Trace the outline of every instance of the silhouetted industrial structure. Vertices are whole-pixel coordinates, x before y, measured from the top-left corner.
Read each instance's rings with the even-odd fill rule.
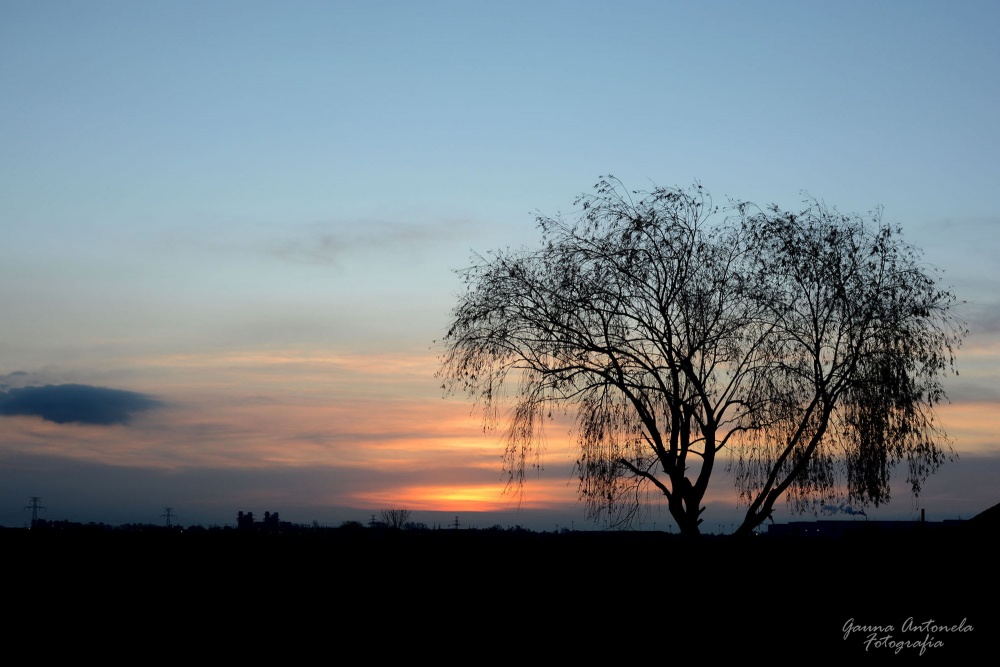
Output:
[[[962,524],[962,520],[947,520],[939,522],[929,522],[922,519],[915,521],[870,520],[826,520],[798,521],[768,525],[766,535],[778,537],[795,536],[833,538],[837,539],[849,536],[872,535],[901,535],[935,531]]]
[[[247,512],[239,511],[237,519],[237,529],[243,531],[253,531],[261,533],[277,533],[286,531],[293,527],[291,522],[284,522],[280,521],[278,512],[273,512],[265,511],[263,521],[254,521],[253,512]]]
[[[32,514],[31,525],[34,526],[38,519],[38,510],[45,510],[46,508],[39,505],[41,497],[33,496],[29,497],[30,505],[23,508],[26,509],[32,509]]]

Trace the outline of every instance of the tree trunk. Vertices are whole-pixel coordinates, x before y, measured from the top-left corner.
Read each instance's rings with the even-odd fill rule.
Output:
[[[766,520],[767,516],[760,516],[755,514],[746,516],[740,526],[734,531],[733,536],[744,538],[750,536],[755,528],[762,524]]]
[[[668,504],[669,509],[679,528],[681,535],[688,537],[696,537],[700,535],[700,515],[704,508],[701,507],[701,496],[686,477],[680,476],[674,483],[674,491]]]

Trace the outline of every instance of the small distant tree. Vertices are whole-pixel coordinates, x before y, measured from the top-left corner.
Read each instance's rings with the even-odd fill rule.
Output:
[[[429,529],[426,523],[420,522],[415,522],[409,521],[404,524],[403,529],[409,531],[426,531]]]
[[[360,530],[364,528],[364,526],[361,522],[354,520],[345,520],[340,524],[339,529],[342,531],[358,532]]]
[[[637,516],[646,488],[661,492],[682,534],[698,534],[708,484],[725,448],[747,513],[736,533],[747,534],[769,517],[776,500],[785,495],[796,510],[842,497],[862,505],[888,501],[891,468],[906,460],[912,492],[946,459],[951,448],[934,419],[934,406],[946,397],[940,379],[954,364],[953,353],[966,333],[952,314],[955,298],[922,263],[918,250],[902,242],[900,229],[883,224],[879,211],[868,218],[841,214],[814,200],[798,213],[735,202],[724,216],[701,187],[630,192],[610,177],[576,200],[572,218],[539,216],[543,242],[537,250],[499,251],[460,272],[466,283],[445,339],[440,374],[446,391],[462,390],[483,407],[487,429],[506,423],[505,467],[511,485],[521,488],[527,468],[537,465],[543,422],[561,412],[575,416],[580,493],[592,518],[627,524]]]
[[[400,529],[404,528],[408,521],[411,514],[409,510],[397,508],[382,509],[380,513],[382,521],[387,527]]]

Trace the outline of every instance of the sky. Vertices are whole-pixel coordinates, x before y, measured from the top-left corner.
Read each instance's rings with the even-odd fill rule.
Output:
[[[456,2],[0,1],[0,525],[24,526],[30,497],[41,497],[41,518],[83,521],[161,523],[166,506],[180,524],[232,525],[238,511],[279,511],[283,520],[328,525],[369,518],[385,507],[406,507],[416,521],[470,526],[523,525],[541,530],[590,526],[578,501],[572,444],[562,431],[550,435],[540,470],[518,495],[503,492],[502,444],[461,396],[445,397],[434,374],[461,283],[455,273],[477,252],[537,243],[536,215],[565,211],[603,175],[613,174],[633,189],[701,183],[720,204],[731,198],[795,209],[807,194],[849,213],[881,208],[964,302],[957,311],[970,327],[940,415],[958,457],[929,480],[918,499],[896,483],[891,504],[868,514],[879,518],[968,518],[1000,501],[1000,262],[1000,122],[999,4],[992,2]],[[720,474],[708,494],[705,529],[726,531],[739,517],[732,483]],[[670,530],[668,512],[655,505],[640,527]],[[776,520],[795,520],[781,504]]]

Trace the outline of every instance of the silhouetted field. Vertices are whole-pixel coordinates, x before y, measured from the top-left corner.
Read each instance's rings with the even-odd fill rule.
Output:
[[[944,644],[924,652],[951,658],[991,643],[998,629],[995,605],[998,582],[989,532],[971,526],[911,535],[860,535],[844,539],[756,537],[752,539],[708,538],[693,541],[662,533],[618,532],[538,533],[496,530],[397,530],[297,528],[273,534],[222,529],[109,528],[105,526],[52,525],[40,530],[0,529],[0,543],[14,591],[6,603],[35,629],[44,628],[153,641],[164,630],[205,633],[216,641],[312,638],[353,643],[363,637],[396,636],[384,649],[406,641],[448,642],[458,636],[519,647],[520,637],[541,634],[555,655],[566,650],[589,654],[585,647],[630,644],[643,655],[670,655],[669,645],[717,655],[735,644],[750,652],[779,655],[794,648],[818,655],[885,655],[893,650],[864,645],[858,631],[844,640],[844,624],[894,626],[897,638],[904,621],[973,626],[973,631],[937,633]],[[916,655],[915,647],[900,652]]]

